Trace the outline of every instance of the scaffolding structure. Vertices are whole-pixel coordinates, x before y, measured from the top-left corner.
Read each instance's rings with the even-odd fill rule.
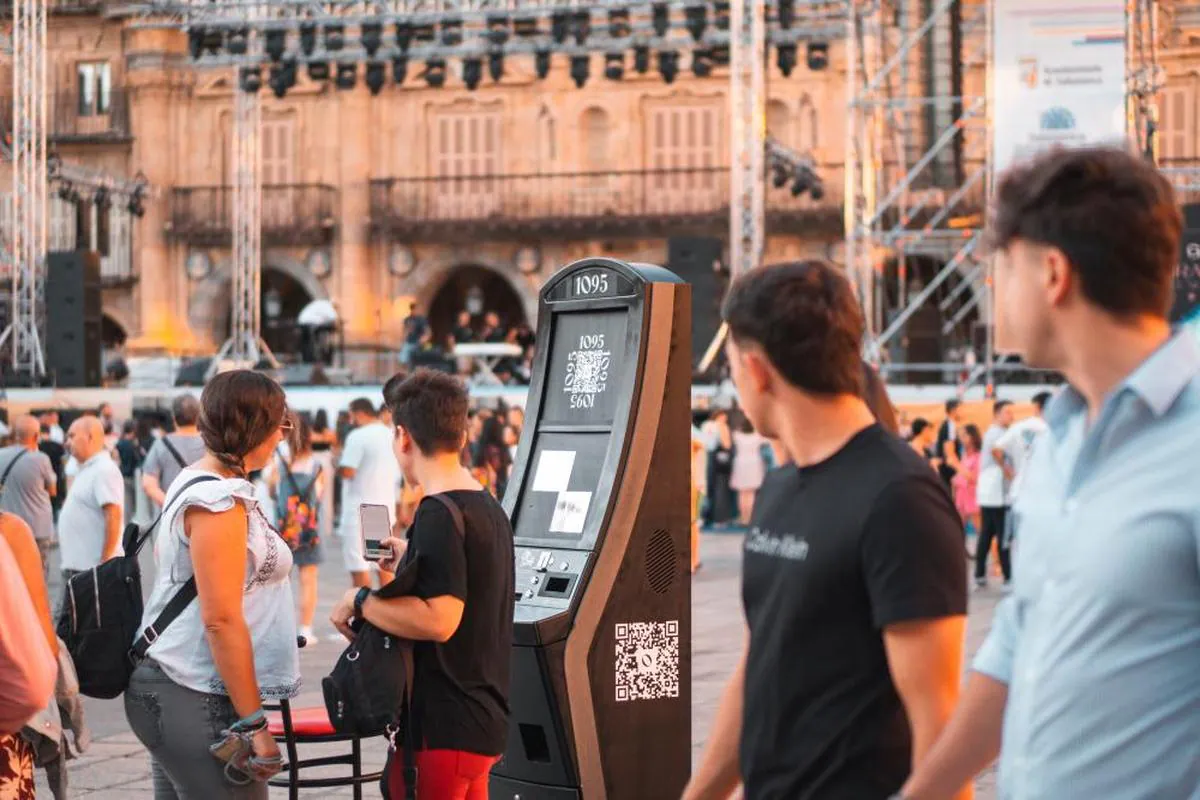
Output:
[[[764,3],[759,0],[733,0],[731,5],[730,90],[731,127],[730,232],[729,242],[731,271],[735,275],[751,270],[761,262],[765,240],[766,88],[765,76],[766,26]]]

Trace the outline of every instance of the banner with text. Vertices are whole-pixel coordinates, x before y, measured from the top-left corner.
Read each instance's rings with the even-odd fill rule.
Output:
[[[993,0],[993,70],[991,110],[993,125],[993,167],[998,173],[1019,160],[1052,146],[1123,145],[1126,138],[1126,79],[1125,0],[1056,0]]]

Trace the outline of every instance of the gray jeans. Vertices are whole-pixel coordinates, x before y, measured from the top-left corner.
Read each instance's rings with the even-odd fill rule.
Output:
[[[171,681],[156,663],[148,659],[134,670],[129,687],[124,696],[127,718],[134,733],[151,754],[154,800],[267,800],[269,787],[263,782],[238,787],[226,778],[223,763],[210,754],[209,746],[221,738],[221,731],[230,727],[239,718],[227,696],[200,693],[180,686]]]

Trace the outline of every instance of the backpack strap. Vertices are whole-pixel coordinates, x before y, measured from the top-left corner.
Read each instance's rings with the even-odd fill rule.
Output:
[[[2,495],[8,478],[15,466],[26,453],[29,452],[26,448],[22,448],[9,463],[0,477],[0,495]]]
[[[168,434],[164,434],[161,440],[164,445],[175,459],[181,469],[186,469],[188,465],[174,445],[170,442]]]
[[[198,592],[194,575],[181,586],[152,623],[144,629],[129,651],[132,659],[135,663],[145,657],[148,650],[168,626],[196,599]],[[144,543],[150,532],[164,516],[167,509],[183,496],[189,488],[198,483],[218,480],[217,476],[205,475],[190,479],[174,497],[164,504],[164,509],[148,529],[138,543],[134,555]]]

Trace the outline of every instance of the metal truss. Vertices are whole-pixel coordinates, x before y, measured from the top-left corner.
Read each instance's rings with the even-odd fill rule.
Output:
[[[970,331],[960,330],[974,311],[988,323],[988,305],[979,305],[988,295],[986,270],[978,254],[990,169],[990,140],[987,128],[987,81],[982,79],[990,68],[990,3],[985,0],[933,0],[921,10],[915,2],[896,0],[890,3],[852,3],[848,24],[847,67],[849,106],[846,149],[845,259],[848,272],[855,281],[867,322],[867,357],[877,363],[886,360],[886,348],[924,304],[937,301],[943,322],[940,332],[970,346]],[[924,256],[943,264],[923,286],[913,281],[908,262]]]
[[[765,10],[761,0],[732,0],[730,22],[732,44],[730,50],[731,166],[730,262],[732,274],[736,276],[754,269],[761,262],[765,235],[765,156],[766,152],[765,95],[765,73],[766,31]]]
[[[16,0],[13,4],[13,60],[12,215],[9,226],[12,253],[11,288],[12,315],[8,327],[0,336],[0,349],[7,344],[12,371],[38,381],[45,376],[45,354],[43,348],[43,289],[48,228],[47,157],[47,67],[46,63],[47,15],[46,0]]]
[[[48,180],[53,184],[72,188],[77,191],[84,190],[94,195],[102,192],[112,199],[120,199],[126,201],[147,199],[155,194],[147,179],[140,174],[131,179],[115,176],[109,173],[78,164],[63,161],[59,156],[53,155],[48,158],[47,172]]]

